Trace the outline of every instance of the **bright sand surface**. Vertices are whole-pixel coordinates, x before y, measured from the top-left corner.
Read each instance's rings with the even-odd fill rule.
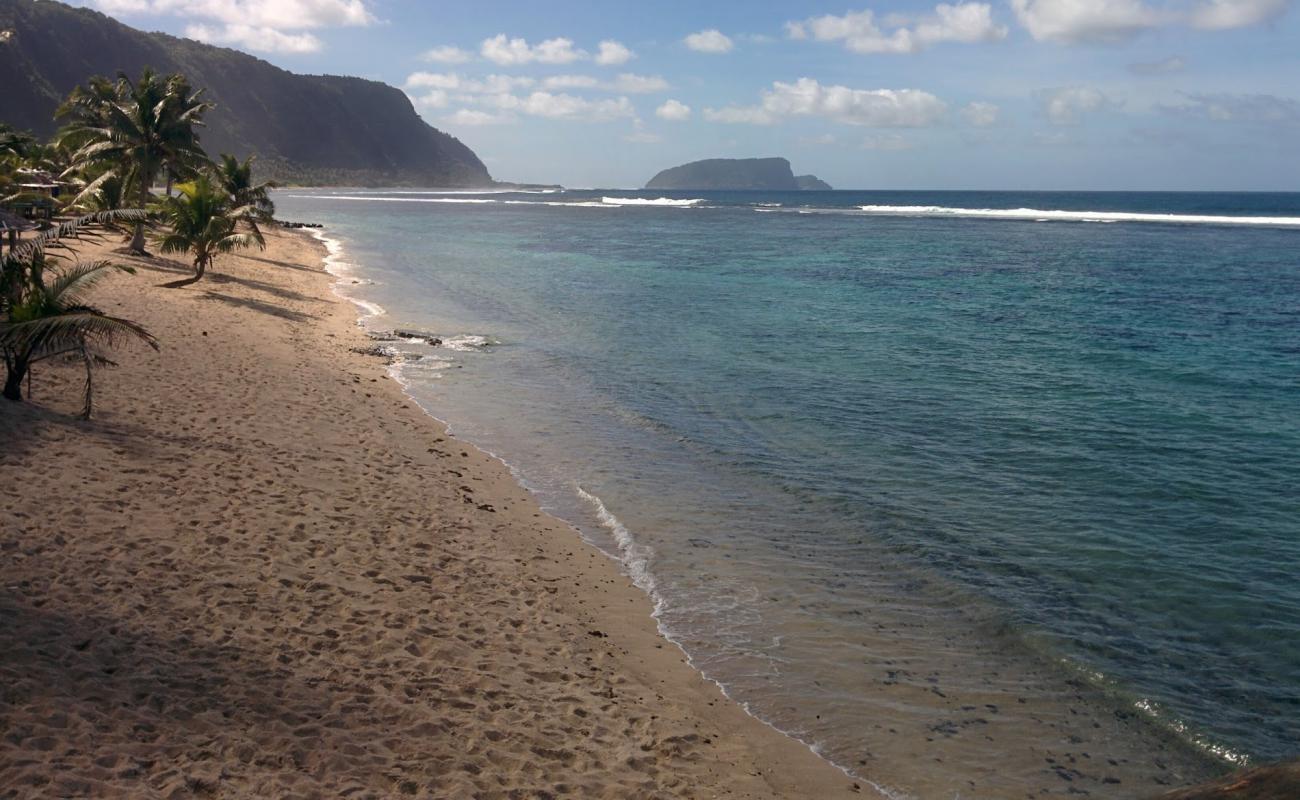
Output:
[[[116,354],[121,367],[97,373],[95,419],[80,421],[80,368],[38,366],[32,401],[0,408],[0,797],[128,796],[133,797],[833,797],[872,795],[800,744],[750,717],[686,664],[682,653],[657,635],[648,599],[609,560],[539,508],[500,462],[456,440],[408,400],[377,358],[351,352],[369,343],[355,323],[356,309],[332,293],[321,245],[299,232],[276,231],[264,251],[220,258],[206,280],[180,289],[161,287],[189,272],[175,260],[113,257],[138,269],[101,284],[92,301],[106,311],[143,323],[161,342],[160,353],[130,344]],[[80,248],[91,258],[116,241]]]

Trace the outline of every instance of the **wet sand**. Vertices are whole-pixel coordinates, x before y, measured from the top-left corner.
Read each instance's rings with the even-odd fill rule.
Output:
[[[658,636],[645,595],[569,527],[545,515],[499,462],[452,438],[404,396],[377,358],[352,351],[368,346],[351,305],[332,294],[321,245],[301,232],[275,231],[266,250],[220,258],[206,280],[177,290],[161,286],[188,274],[185,265],[165,258],[131,260],[138,273],[105,281],[92,298],[103,310],[143,323],[162,343],[158,353],[128,344],[117,355],[122,367],[97,374],[95,419],[79,421],[81,372],[75,367],[38,367],[32,402],[0,406],[0,796],[261,797],[872,797],[873,791],[745,713],[686,665],[682,652]],[[82,248],[91,258],[116,242]]]

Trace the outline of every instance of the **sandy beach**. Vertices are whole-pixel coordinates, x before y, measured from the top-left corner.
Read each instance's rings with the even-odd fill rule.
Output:
[[[205,281],[176,290],[161,287],[189,273],[179,261],[113,256],[138,272],[109,279],[93,296],[101,309],[143,323],[162,343],[159,353],[128,345],[118,355],[121,367],[97,374],[95,418],[80,421],[80,369],[45,366],[35,371],[32,402],[0,405],[0,651],[0,797],[733,797],[737,798],[873,796],[869,784],[858,784],[796,742],[750,717],[686,664],[682,653],[656,633],[648,600],[609,560],[540,509],[501,463],[456,440],[406,398],[376,357],[354,352],[370,344],[355,322],[356,309],[330,292],[334,278],[320,267],[325,248],[302,232],[276,231],[265,250],[220,258]],[[114,240],[80,248],[88,258],[117,244]]]

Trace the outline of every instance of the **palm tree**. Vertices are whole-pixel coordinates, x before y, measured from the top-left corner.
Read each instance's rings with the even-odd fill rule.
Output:
[[[250,206],[234,206],[231,198],[224,190],[214,185],[207,176],[201,176],[193,181],[177,185],[177,195],[165,198],[155,207],[171,231],[159,235],[156,240],[163,253],[193,253],[194,279],[182,283],[192,283],[201,279],[218,254],[226,253],[255,244],[262,248],[266,247],[261,231],[254,227],[251,233],[238,233],[237,227],[240,220],[249,219]]]
[[[275,207],[269,196],[269,191],[277,186],[273,180],[254,184],[252,177],[252,163],[256,157],[251,155],[241,163],[235,156],[222,153],[214,171],[215,177],[224,190],[229,194],[234,207],[249,209],[244,219],[254,231],[260,232],[258,223],[268,224],[273,222]]]
[[[213,105],[199,99],[203,91],[193,92],[185,76],[177,74],[164,79],[147,68],[135,84],[122,73],[115,82],[99,76],[91,78],[85,87],[76,87],[55,115],[72,119],[58,139],[72,147],[74,169],[107,167],[73,202],[77,204],[98,191],[102,182],[115,178],[123,182],[141,207],[148,205],[152,183],[165,171],[169,185],[173,177],[194,175],[208,159],[199,144],[195,128],[202,124],[202,116]],[[144,253],[143,222],[137,225],[129,249]]]
[[[59,258],[53,250],[69,248],[59,240],[76,236],[83,226],[143,217],[142,211],[122,211],[90,215],[67,222],[20,246],[5,257],[3,273],[7,285],[0,316],[0,348],[7,371],[2,396],[11,401],[22,401],[22,383],[35,363],[55,357],[80,359],[86,370],[83,418],[89,418],[92,410],[94,367],[115,365],[103,352],[124,339],[137,339],[158,350],[157,340],[137,323],[106,314],[85,302],[85,295],[98,281],[115,270],[131,272],[130,268],[99,261],[74,263],[65,267],[46,264],[47,258]],[[53,280],[45,279],[47,265]],[[18,292],[11,291],[16,280]]]

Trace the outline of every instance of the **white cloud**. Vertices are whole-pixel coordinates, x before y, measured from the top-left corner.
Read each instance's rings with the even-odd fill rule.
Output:
[[[548,77],[542,80],[541,84],[544,89],[594,89],[599,87],[600,81],[594,77],[583,75],[557,75]]]
[[[702,53],[721,54],[730,52],[735,45],[731,39],[716,29],[707,29],[686,36],[683,41],[689,49]]]
[[[573,41],[562,37],[545,40],[535,45],[531,45],[523,38],[509,38],[503,33],[482,41],[479,53],[485,58],[502,66],[519,65],[535,62],[547,64],[564,64],[585,59],[589,55],[584,51],[575,49]]]
[[[633,94],[641,94],[661,92],[670,88],[669,82],[658,76],[646,76],[623,72],[611,81],[603,81],[592,76],[580,75],[559,75],[546,78],[541,81],[541,86],[546,89],[584,89]]]
[[[187,25],[184,31],[186,37],[210,44],[223,45],[232,45],[259,52],[300,53],[318,52],[322,47],[322,42],[315,36],[309,33],[287,33],[270,28],[231,24],[222,26],[213,26],[198,24]]]
[[[623,64],[635,57],[634,53],[620,42],[613,40],[604,40],[599,43],[598,50],[594,60],[598,65],[618,65]]]
[[[807,137],[802,137],[798,140],[801,145],[814,146],[829,146],[837,143],[837,138],[832,134],[824,134],[820,135]]]
[[[987,127],[996,124],[1000,111],[998,106],[989,102],[975,101],[969,103],[961,109],[961,115],[968,124],[975,127]]]
[[[415,72],[408,76],[404,85],[405,89],[426,89],[452,91],[465,95],[510,93],[520,89],[530,88],[537,82],[530,77],[493,74],[480,79],[465,78],[456,73],[443,73]]]
[[[838,86],[823,86],[813,79],[803,77],[794,83],[774,82],[772,90],[764,90],[759,106],[741,107],[731,106],[720,109],[705,109],[704,116],[709,121],[732,123],[771,124],[785,117],[798,116],[815,116],[828,118],[842,123],[872,127],[927,127],[938,123],[946,115],[947,105],[929,92],[911,89],[888,89],[864,90]]]
[[[669,99],[661,105],[655,111],[655,115],[660,118],[672,121],[682,121],[688,119],[691,114],[691,108],[687,105],[675,99]]]
[[[624,141],[641,144],[655,144],[663,141],[663,136],[642,130],[638,130],[623,137]]]
[[[915,144],[898,134],[885,134],[865,137],[860,144],[861,149],[887,151],[898,151],[912,149]]]
[[[1074,86],[1043,91],[1040,96],[1044,111],[1050,122],[1056,125],[1079,125],[1086,115],[1107,109],[1118,105],[1099,90],[1093,87],[1083,86]]]
[[[1128,65],[1128,71],[1136,75],[1149,76],[1182,72],[1186,66],[1185,60],[1178,56],[1172,56],[1158,61],[1133,63]]]
[[[850,11],[842,16],[826,15],[786,24],[787,35],[793,39],[813,39],[817,41],[843,41],[846,48],[852,52],[866,54],[889,53],[914,53],[941,42],[959,42],[970,43],[1000,40],[1007,36],[1007,27],[994,22],[989,3],[963,2],[954,5],[938,4],[931,13],[918,17],[891,15],[878,21],[872,10]]]
[[[514,98],[518,102],[515,106],[520,112],[531,115],[555,119],[577,119],[589,121],[606,121],[619,118],[630,118],[635,116],[635,112],[629,100],[625,97],[600,100],[590,100],[566,94],[555,94],[543,91],[536,91],[524,98]]]
[[[450,97],[447,91],[439,89],[433,89],[422,95],[411,97],[412,102],[417,106],[425,108],[439,109],[446,108],[450,103]]]
[[[495,114],[478,110],[460,109],[445,119],[448,123],[453,125],[476,126],[507,124],[514,121],[514,117],[507,114]]]
[[[1255,25],[1273,18],[1283,13],[1290,4],[1290,0],[1207,0],[1192,10],[1190,21],[1194,27],[1210,30],[1230,29]]]
[[[421,55],[421,59],[425,61],[448,64],[456,64],[465,63],[472,59],[472,54],[458,47],[448,45],[432,48]]]
[[[1008,0],[1019,22],[1036,39],[1070,43],[1123,41],[1143,31],[1161,26],[1186,25],[1208,30],[1220,30],[1252,26],[1268,21],[1283,13],[1293,0],[1203,0],[1193,3],[1185,1],[1153,5],[1141,0]]]
[[[195,20],[186,27],[186,36],[210,43],[236,45],[255,51],[301,53],[319,51],[323,45],[318,38],[303,31],[328,27],[369,25],[377,21],[363,0],[94,0],[95,8],[110,14],[163,14],[180,16]],[[197,20],[219,23],[214,26]]]
[[[1139,0],[1010,0],[1010,4],[1020,23],[1036,40],[1052,40],[1064,42],[1105,42],[1126,39],[1145,29],[1153,27],[1165,20],[1162,16]]]

